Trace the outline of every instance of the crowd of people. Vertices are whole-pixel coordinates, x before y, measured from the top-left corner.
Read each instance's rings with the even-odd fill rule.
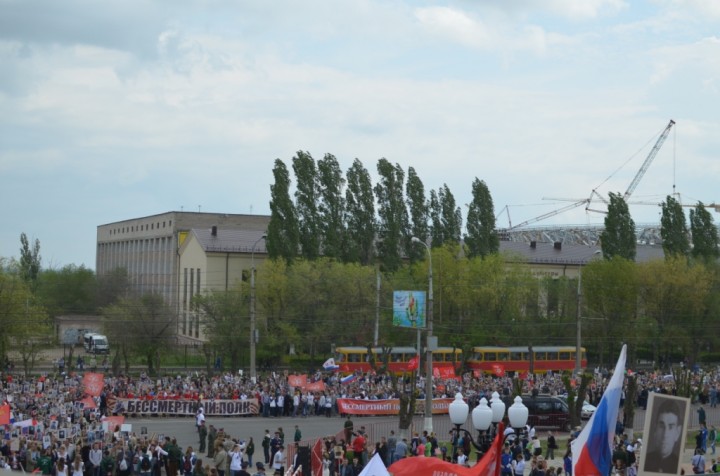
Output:
[[[259,416],[265,418],[282,417],[338,416],[337,398],[355,398],[369,400],[395,398],[408,389],[401,378],[394,380],[385,375],[363,374],[346,385],[335,373],[319,371],[307,376],[308,383],[323,382],[322,391],[308,391],[288,385],[289,375],[284,372],[272,372],[255,381],[239,374],[225,373],[211,376],[198,373],[152,378],[144,374],[137,376],[104,376],[102,393],[92,398],[94,405],[87,405],[82,372],[72,373],[63,372],[26,378],[10,374],[3,375],[0,397],[10,410],[14,423],[1,426],[3,462],[11,468],[40,469],[45,473],[55,473],[59,460],[64,460],[62,472],[69,476],[105,476],[109,473],[125,476],[132,474],[159,476],[159,468],[173,469],[174,464],[184,476],[203,473],[214,476],[248,476],[235,471],[260,473],[260,466],[272,465],[270,470],[285,469],[285,464],[276,469],[275,456],[284,452],[284,437],[276,439],[271,433],[263,461],[253,461],[254,442],[231,438],[222,429],[204,428],[205,423],[198,424],[198,431],[207,433],[207,447],[198,448],[196,456],[190,447],[191,468],[188,472],[184,458],[188,450],[178,452],[172,439],[154,440],[149,436],[125,435],[103,428],[101,417],[124,413],[122,398],[198,401],[210,399],[233,400],[257,399]],[[354,443],[364,437],[360,431],[326,442],[325,463],[330,474],[342,476],[353,476],[374,452],[379,452],[388,465],[404,454],[423,454],[447,458],[465,465],[470,451],[461,445],[451,455],[437,454],[438,446],[432,435],[418,435],[418,442],[397,440],[392,434],[361,451],[348,453]],[[513,392],[516,381],[509,377],[477,376],[468,373],[458,378],[433,379],[434,397],[448,397],[460,391],[472,405],[496,391],[507,396]],[[648,373],[638,376],[638,406],[646,406],[648,392],[675,393],[674,381],[666,376]],[[558,396],[567,392],[560,374],[547,374],[521,380],[524,392],[537,391]],[[691,384],[701,398],[712,406],[716,406],[719,392],[714,383],[720,380],[716,374],[694,374]],[[586,398],[591,404],[599,401],[609,376],[596,368],[594,384],[588,387]],[[216,454],[224,452],[231,467],[215,463]],[[420,398],[424,398],[425,383],[422,377],[415,382]],[[359,454],[358,460],[344,458],[346,454]],[[145,455],[149,455],[150,470],[146,470]],[[537,467],[544,461],[533,454]],[[242,452],[242,459],[230,454]],[[208,452],[204,459],[198,455]],[[96,445],[102,454],[98,457]],[[201,460],[204,466],[196,468]]]

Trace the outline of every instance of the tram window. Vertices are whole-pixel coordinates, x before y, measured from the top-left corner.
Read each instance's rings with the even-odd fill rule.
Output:
[[[497,354],[494,352],[486,352],[484,355],[485,358],[483,359],[486,361],[497,361]]]
[[[576,352],[570,352],[570,357],[569,361],[570,360],[574,361],[576,358]]]
[[[351,362],[355,363],[360,362],[360,354],[349,354],[348,357],[348,361]]]
[[[558,353],[556,352],[548,352],[547,355],[547,360],[558,360]]]
[[[513,361],[520,361],[524,360],[523,357],[523,353],[521,352],[511,352],[510,355],[510,360]]]
[[[478,361],[482,361],[483,359],[483,354],[480,352],[474,352],[473,355],[472,360]]]
[[[569,352],[559,352],[559,360],[564,361],[571,360]]]
[[[546,354],[543,352],[535,352],[535,360],[542,361],[546,360]]]
[[[433,356],[434,361],[440,362],[444,362],[448,361],[447,358],[450,355],[443,353],[440,353]]]
[[[345,359],[346,355],[341,353],[339,353],[335,355],[335,361],[338,362],[343,362],[347,359]]]

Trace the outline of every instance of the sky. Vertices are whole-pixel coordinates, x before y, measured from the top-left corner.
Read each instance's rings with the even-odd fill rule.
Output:
[[[273,162],[279,158],[292,170],[292,158],[300,149],[319,159],[331,152],[346,171],[357,157],[376,180],[378,159],[384,157],[406,170],[414,166],[428,193],[447,184],[465,215],[474,177],[484,180],[492,194],[499,228],[529,220],[573,203],[547,198],[586,199],[594,189],[602,195],[626,190],[670,118],[677,122],[629,201],[635,223],[659,223],[659,202],[675,192],[683,204],[719,202],[720,151],[720,2],[716,0],[343,0],[217,0],[178,1],[0,0],[0,257],[19,257],[20,233],[40,241],[43,267],[56,268],[72,264],[94,268],[97,225],[176,210],[268,215]],[[580,206],[532,225],[600,224],[604,216]]]

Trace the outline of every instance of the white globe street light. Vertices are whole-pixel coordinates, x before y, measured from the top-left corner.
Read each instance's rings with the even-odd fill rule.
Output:
[[[487,400],[483,397],[478,405],[473,409],[472,414],[473,425],[479,434],[476,441],[469,432],[461,427],[467,420],[469,408],[461,393],[457,393],[454,400],[449,406],[449,414],[451,422],[457,427],[453,430],[458,438],[462,432],[481,455],[489,449],[491,439],[487,432],[491,425],[495,426],[502,421],[505,411],[505,405],[498,393],[494,392],[492,398],[492,406],[488,407]],[[508,417],[511,426],[519,432],[526,424],[529,412],[526,406],[522,402],[522,398],[517,396],[513,404],[508,410]]]

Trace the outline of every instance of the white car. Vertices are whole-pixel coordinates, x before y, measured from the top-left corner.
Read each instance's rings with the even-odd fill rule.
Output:
[[[589,419],[595,412],[597,408],[593,405],[586,401],[583,404],[581,411],[581,418],[584,419]]]

